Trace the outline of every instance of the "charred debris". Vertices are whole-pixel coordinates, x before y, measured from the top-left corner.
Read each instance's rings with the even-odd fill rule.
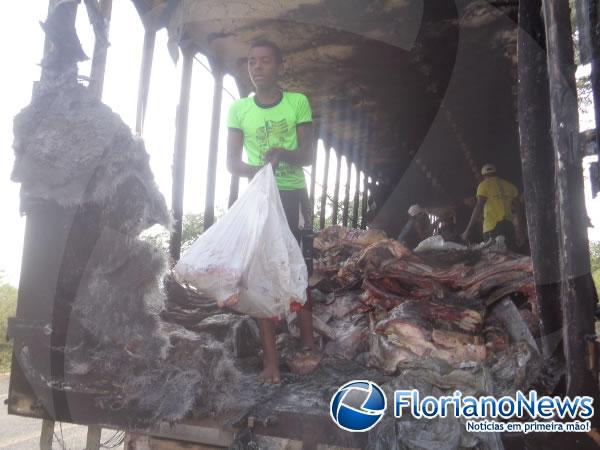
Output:
[[[488,7],[477,2],[391,2],[383,15],[372,1],[371,22],[332,16],[333,0],[285,7],[233,20],[216,35],[213,22],[181,22],[182,15],[199,13],[202,2],[134,1],[146,29],[135,135],[100,99],[107,44],[106,13],[92,0],[85,0],[98,39],[94,55],[96,73],[87,88],[77,80],[76,62],[85,58],[73,27],[78,1],[59,2],[43,25],[47,40],[41,80],[35,86],[31,103],[16,116],[14,181],[21,183],[21,208],[27,220],[17,315],[8,326],[14,349],[8,406],[11,413],[71,422],[108,425],[139,430],[192,418],[225,417],[223,425],[241,430],[251,414],[271,433],[284,433],[301,409],[327,411],[332,392],[349,379],[372,379],[388,390],[417,388],[425,394],[511,395],[517,389],[561,394],[597,396],[597,343],[593,330],[596,295],[589,271],[582,184],[574,108],[560,92],[572,92],[571,73],[565,78],[558,72],[572,62],[568,3],[527,0]],[[218,309],[213,301],[172,281],[168,267],[180,252],[187,111],[194,53],[204,51],[219,70],[236,75],[241,93],[250,92],[238,64],[240,47],[263,28],[279,36],[316,36],[313,43],[286,40],[292,68],[309,67],[314,71],[289,73],[289,85],[313,93],[319,126],[314,140],[323,139],[328,157],[334,148],[363,175],[362,198],[343,204],[342,225],[325,228],[325,201],[321,204],[320,227],[315,239],[314,272],[310,281],[315,327],[325,358],[316,373],[300,376],[286,365],[282,387],[257,386],[254,379],[260,363],[257,330],[253,320]],[[397,211],[406,209],[411,191],[425,201],[463,193],[477,181],[472,168],[498,152],[483,145],[488,128],[477,126],[486,92],[492,92],[501,136],[497,145],[508,149],[498,164],[515,175],[524,192],[531,256],[511,254],[492,245],[466,249],[433,244],[413,252],[392,239],[402,223]],[[171,215],[153,179],[141,135],[149,89],[155,33],[164,26],[169,30],[172,54],[183,55],[182,87],[177,126]],[[334,428],[323,431],[331,444],[372,448],[503,448],[498,435],[466,433],[459,419],[436,420],[425,430],[416,420],[386,421],[366,436],[350,438]],[[159,223],[172,229],[170,258],[139,238],[141,230]],[[400,10],[422,18],[422,27],[409,35],[396,35],[387,20]],[[284,367],[295,349],[295,323],[283,324],[278,342]],[[339,194],[341,179],[327,180],[311,176],[310,191],[314,214],[317,198],[328,199],[328,183]],[[486,41],[493,47],[485,56],[498,65],[469,85],[470,75]],[[367,198],[377,185],[382,203],[367,231]],[[385,124],[407,123],[414,115],[417,125],[404,138]],[[465,161],[450,178],[441,168],[459,155]],[[469,109],[463,100],[467,87],[476,99]],[[231,178],[231,201],[237,197],[238,180]],[[441,154],[437,149],[447,141],[448,132],[454,143]],[[218,127],[213,127],[212,148],[218,144]],[[214,169],[206,192],[214,192]],[[398,73],[409,74],[397,83]]]

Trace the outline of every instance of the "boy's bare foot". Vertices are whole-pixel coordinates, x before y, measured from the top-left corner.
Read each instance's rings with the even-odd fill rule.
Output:
[[[276,367],[265,367],[262,373],[258,376],[257,381],[261,384],[278,384],[281,382],[279,369]]]
[[[258,322],[263,350],[263,372],[258,376],[257,381],[262,384],[276,384],[280,383],[280,377],[275,339],[274,325],[272,321],[268,319],[259,319]]]
[[[323,357],[321,353],[315,349],[306,348],[299,352],[290,360],[287,363],[293,373],[304,375],[311,373],[317,368]]]

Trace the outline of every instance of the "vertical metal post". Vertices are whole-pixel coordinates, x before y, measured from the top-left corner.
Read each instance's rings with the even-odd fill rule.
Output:
[[[230,185],[229,199],[228,204],[230,208],[237,199],[239,194],[239,183],[240,177],[237,175],[231,174]],[[236,84],[241,98],[248,96],[250,92],[247,88],[236,79]]]
[[[344,202],[343,204],[342,223],[344,227],[348,226],[349,210],[349,203],[351,180],[351,167],[352,163],[351,159],[347,153],[346,158],[346,166],[347,174],[345,186]]]
[[[101,100],[103,91],[104,80],[106,65],[108,47],[100,44],[96,38],[94,49],[91,66],[89,89],[93,96],[99,100]],[[110,23],[112,10],[112,0],[100,0],[100,9],[108,24]],[[108,26],[107,28],[107,37],[108,35]]]
[[[85,450],[99,450],[100,446],[102,428],[98,426],[88,426],[87,431],[86,441],[86,445]]]
[[[528,234],[532,257],[537,298],[539,304],[542,333],[542,350],[544,357],[549,358],[560,348],[561,336],[560,282],[559,265],[559,250],[557,226],[556,201],[555,159],[550,132],[550,111],[547,68],[543,22],[540,11],[541,0],[521,0],[519,4],[518,58],[518,98],[520,147]]]
[[[312,151],[313,151],[312,158],[311,170],[310,185],[309,196],[311,204],[311,221],[310,228],[313,230],[314,226],[315,204],[316,206],[315,197],[316,173],[317,164],[317,160],[318,144],[320,136],[320,123],[315,121],[313,130],[314,136],[313,134]]]
[[[69,56],[67,60],[60,58],[60,60],[53,56],[53,43],[48,34],[46,33],[44,43],[44,53],[41,66],[42,68],[40,79],[42,83],[52,80],[52,82],[56,81],[57,76],[63,77],[69,75],[69,81],[75,83],[77,80],[77,57]],[[59,16],[60,25],[64,32],[68,33],[71,30],[75,30],[75,25],[79,2],[62,3],[58,0],[50,0],[48,10],[47,21],[51,15],[57,20],[56,14]],[[37,81],[32,89],[35,95]],[[61,10],[55,10],[56,6],[60,6]],[[51,71],[49,66],[53,66]]]
[[[354,153],[354,163],[356,175],[355,184],[355,189],[353,201],[352,224],[353,229],[358,227],[359,208],[360,196],[360,182],[361,166],[360,162],[361,156],[358,150],[357,146]]]
[[[361,228],[365,229],[367,225],[368,194],[368,186],[369,186],[367,173],[369,157],[369,152],[371,139],[373,131],[373,123],[371,119],[366,119],[366,141],[364,144],[364,148],[362,161],[363,179],[363,188],[361,210]]]
[[[44,60],[46,58],[50,51],[51,42],[47,35],[45,35],[44,43],[43,56]],[[47,17],[48,17],[59,0],[49,0],[48,4],[48,8]]]
[[[209,148],[208,164],[207,169],[207,182],[204,217],[204,230],[208,229],[214,222],[214,205],[218,149],[222,98],[223,84],[224,73],[218,64],[213,63],[214,89],[211,122],[211,130]]]
[[[231,175],[230,184],[230,192],[229,196],[228,205],[230,208],[237,199],[239,194],[239,185],[240,177],[236,175]]]
[[[325,155],[325,163],[323,180],[320,210],[320,229],[325,228],[325,217],[326,211],[327,195],[329,164],[331,147],[326,142]]]
[[[335,151],[336,165],[335,180],[333,197],[332,214],[332,225],[338,225],[339,198],[340,178],[341,168],[342,156],[339,148],[336,148]]]
[[[144,36],[143,47],[142,61],[141,63],[137,105],[136,120],[135,131],[137,135],[141,136],[143,132],[143,126],[145,118],[152,68],[156,34],[156,31],[146,31]]]
[[[367,220],[368,198],[369,193],[368,190],[368,184],[367,163],[368,159],[367,150],[365,150],[365,154],[363,168],[363,187],[361,211],[361,228],[365,229],[367,225]]]
[[[569,2],[564,1],[542,0],[548,57],[548,72],[550,96],[552,135],[557,164],[556,169],[558,202],[561,291],[561,300],[563,320],[563,341],[566,366],[567,396],[590,395],[598,401],[598,385],[597,374],[587,365],[589,340],[594,334],[594,314],[596,303],[596,295],[590,272],[589,246],[587,233],[581,149],[578,144],[578,111],[574,66],[573,46]]]
[[[185,164],[189,106],[194,52],[187,50],[183,52],[183,61],[181,85],[179,102],[177,114],[175,140],[172,187],[172,209],[174,222],[170,240],[170,253],[174,263],[180,258],[182,232],[183,204],[185,177]]]
[[[40,450],[52,450],[52,445],[54,432],[54,428],[55,422],[51,420],[43,419],[42,424],[40,439]]]

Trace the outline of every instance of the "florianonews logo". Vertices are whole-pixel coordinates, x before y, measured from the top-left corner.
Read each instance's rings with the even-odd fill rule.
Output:
[[[417,419],[427,420],[451,417],[466,419],[465,427],[467,432],[589,432],[591,428],[591,419],[594,415],[593,398],[589,396],[561,397],[538,396],[537,391],[531,390],[526,394],[521,391],[516,391],[514,397],[508,396],[501,397],[464,395],[458,390],[451,395],[436,397],[429,395],[422,398],[418,389],[394,390],[393,397],[393,416],[400,419],[406,413]],[[387,402],[385,394],[377,384],[367,380],[354,380],[345,384],[336,391],[331,400],[330,409],[331,418],[342,429],[352,432],[369,431],[378,423],[386,412]],[[518,421],[508,421],[517,417]],[[533,420],[523,421],[528,417]],[[569,418],[573,420],[564,421]]]
[[[354,380],[345,384],[336,391],[331,400],[330,407],[330,414],[334,422],[341,428],[347,431],[354,432],[370,431],[381,419],[385,413],[387,406],[386,396],[380,387],[375,383],[365,380]]]

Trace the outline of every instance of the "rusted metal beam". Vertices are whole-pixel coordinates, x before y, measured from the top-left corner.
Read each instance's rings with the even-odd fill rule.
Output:
[[[86,444],[85,450],[100,450],[101,440],[102,429],[100,426],[92,425],[87,427]]]
[[[357,229],[359,222],[358,224],[359,212],[360,190],[360,180],[361,168],[359,162],[361,158],[357,146],[354,153],[354,163],[356,176],[355,183],[355,189],[353,201],[352,222],[352,227]]]
[[[39,445],[40,450],[52,450],[52,446],[54,431],[55,422],[52,420],[43,419],[42,424]]]
[[[328,178],[329,166],[330,155],[331,147],[326,146],[325,151],[325,163],[323,179],[321,199],[319,225],[321,229],[325,228],[325,219],[327,199]]]
[[[344,200],[343,206],[342,221],[343,226],[348,226],[349,212],[349,203],[351,180],[351,167],[352,163],[351,159],[347,153],[346,158],[346,171],[347,173],[345,185]]]
[[[141,136],[143,132],[143,128],[147,105],[150,83],[155,45],[156,31],[146,31],[144,37],[142,59],[140,71],[140,77],[139,82],[135,131],[137,135]]]
[[[240,177],[235,175],[231,175],[230,182],[230,191],[229,196],[228,205],[230,208],[233,204],[237,200],[239,192],[239,185]]]
[[[561,300],[563,320],[563,345],[566,362],[566,392],[568,396],[591,395],[598,401],[598,375],[588,368],[587,359],[588,340],[594,335],[594,313],[597,299],[590,272],[589,242],[587,236],[587,214],[585,205],[581,150],[578,144],[578,108],[576,90],[572,34],[569,2],[542,0],[548,57],[548,72],[550,96],[552,135],[557,164],[556,169],[558,202],[560,267],[561,283]]]
[[[108,47],[100,42],[96,38],[91,66],[90,77],[90,82],[88,88],[94,97],[100,100],[102,99]],[[112,11],[112,0],[100,0],[99,6],[107,24],[107,30],[106,37],[108,38],[109,23],[110,23]]]
[[[39,83],[43,85],[47,83],[63,85],[68,79],[68,83],[76,83],[78,72],[77,63],[88,59],[82,49],[76,32],[75,25],[79,2],[61,2],[57,0],[50,0],[48,10],[48,16],[42,25],[45,34],[44,53],[41,65],[42,69]],[[34,82],[34,96],[38,84]]]
[[[313,229],[314,225],[315,205],[316,207],[315,196],[316,176],[317,160],[318,144],[320,137],[320,122],[315,120],[313,131],[313,143],[312,147],[313,155],[312,153],[311,174],[310,181],[309,196],[311,207],[310,228]]]
[[[335,149],[336,167],[335,177],[333,198],[332,213],[332,224],[336,226],[338,222],[339,202],[339,194],[340,182],[341,166],[342,156],[339,149]]]
[[[43,59],[46,59],[49,53],[50,53],[51,45],[52,45],[50,40],[47,35],[45,35],[44,42],[43,55]],[[48,5],[47,17],[48,17],[59,0],[49,0]],[[75,17],[73,20],[73,25],[75,21]]]
[[[231,174],[230,184],[229,199],[228,203],[229,207],[237,200],[239,193],[239,183],[240,177],[237,175]],[[248,88],[236,78],[235,80],[238,91],[240,95],[240,98],[244,98],[248,96],[250,92]]]
[[[177,113],[174,158],[173,164],[172,197],[172,211],[174,220],[173,229],[170,240],[170,253],[174,263],[180,258],[182,231],[183,205],[185,178],[185,164],[189,107],[193,62],[193,52],[186,49],[183,53],[183,63],[181,83],[179,103]]]
[[[367,228],[367,211],[369,204],[369,177],[367,174],[367,165],[369,161],[368,157],[368,153],[369,152],[365,151],[364,163],[363,182],[363,194],[360,211],[361,218],[360,227],[363,229]]]
[[[224,73],[218,64],[211,64],[213,68],[214,84],[210,139],[207,172],[207,182],[204,217],[204,230],[208,229],[214,222],[214,204],[216,180],[217,160],[218,149],[222,98]]]
[[[558,228],[557,224],[556,203],[555,157],[550,134],[550,110],[544,27],[541,15],[541,0],[521,0],[519,10],[518,49],[518,111],[521,159],[524,189],[523,193],[536,290],[540,313],[542,333],[542,352],[545,358],[551,357],[557,350],[561,350],[561,323]]]
[[[373,120],[369,117],[366,121],[366,141],[364,147],[362,162],[363,174],[363,187],[361,207],[361,228],[365,229],[367,225],[367,221],[368,199],[369,195],[368,188],[369,184],[367,170],[368,172],[369,153],[373,131]]]

